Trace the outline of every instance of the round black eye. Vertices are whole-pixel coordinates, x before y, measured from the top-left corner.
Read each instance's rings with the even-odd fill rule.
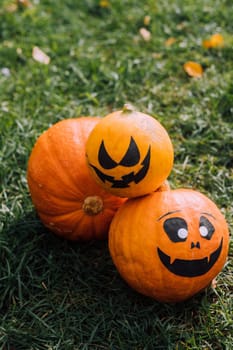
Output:
[[[185,220],[179,217],[173,217],[175,218],[170,218],[165,221],[163,225],[164,229],[171,241],[176,242],[183,242],[187,239],[188,233],[188,229],[187,224]]]
[[[206,217],[202,216],[201,216],[200,220],[199,229],[200,235],[204,238],[208,240],[210,240],[215,230],[214,226],[212,224]]]

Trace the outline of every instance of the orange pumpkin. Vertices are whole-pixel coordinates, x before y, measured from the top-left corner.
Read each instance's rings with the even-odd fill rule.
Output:
[[[146,114],[136,111],[128,105],[125,105],[123,110],[114,112],[103,118],[96,126],[91,133],[88,139],[86,148],[87,162],[96,181],[107,190],[113,194],[123,197],[133,197],[140,196],[155,191],[167,178],[173,166],[173,147],[169,135],[163,126],[154,118]]]
[[[80,118],[63,120],[55,124],[42,134],[38,139],[31,153],[28,164],[27,176],[28,184],[32,200],[43,223],[53,232],[68,239],[73,240],[103,239],[107,237],[108,229],[113,216],[118,208],[124,200],[108,193],[94,181],[86,164],[85,153],[85,149],[86,141],[93,127],[99,122],[100,118],[94,117],[82,117]]]
[[[127,281],[129,285],[141,293],[163,302],[179,302],[191,297],[208,286],[224,266],[227,257],[229,242],[229,234],[227,224],[222,214],[215,204],[204,195],[196,191],[187,189],[178,189],[158,192],[143,197],[129,200],[124,203],[115,216],[110,226],[109,239],[109,248],[114,263],[122,277]]]

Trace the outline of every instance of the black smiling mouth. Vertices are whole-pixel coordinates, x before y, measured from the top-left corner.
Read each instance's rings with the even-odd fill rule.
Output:
[[[223,238],[222,238],[219,246],[210,256],[209,262],[207,257],[200,259],[191,260],[175,259],[173,263],[170,263],[170,256],[164,253],[161,249],[157,248],[158,254],[161,261],[166,268],[171,272],[179,276],[190,277],[195,277],[203,275],[209,271],[211,269],[218,259],[222,250],[223,240]]]
[[[91,164],[90,165],[93,169],[98,177],[99,177],[101,181],[105,182],[106,181],[112,183],[112,188],[127,188],[131,182],[139,183],[146,176],[149,169],[150,161],[150,155],[151,151],[149,146],[149,148],[145,157],[141,164],[143,166],[142,167],[137,173],[131,172],[130,173],[123,176],[122,176],[120,180],[115,179],[113,176],[110,176],[104,173],[98,169],[98,168]]]

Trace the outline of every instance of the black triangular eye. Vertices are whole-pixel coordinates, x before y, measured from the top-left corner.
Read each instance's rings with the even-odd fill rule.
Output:
[[[99,149],[98,156],[98,160],[101,166],[106,169],[110,169],[114,168],[119,164],[113,160],[109,155],[107,152],[103,140],[102,142]]]
[[[119,165],[126,166],[126,167],[130,167],[135,165],[139,162],[140,158],[140,154],[137,146],[133,138],[134,137],[131,137],[129,146],[124,156],[120,162]]]

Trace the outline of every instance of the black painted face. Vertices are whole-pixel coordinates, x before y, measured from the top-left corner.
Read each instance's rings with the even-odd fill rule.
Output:
[[[132,171],[125,175],[121,176],[119,180],[114,177],[104,173],[100,169],[95,166],[91,164],[90,165],[93,169],[102,182],[108,181],[112,184],[111,188],[127,188],[131,182],[138,183],[144,179],[147,174],[150,164],[151,148],[149,145],[146,155],[141,163],[142,168],[137,172]],[[104,145],[104,141],[102,141],[98,152],[98,160],[101,167],[107,170],[116,168],[117,166],[130,167],[135,166],[140,163],[140,153],[135,140],[131,137],[129,146],[125,154],[120,162],[116,162],[108,153]]]
[[[176,275],[180,276],[189,277],[195,277],[203,275],[207,273],[211,269],[218,259],[222,250],[223,238],[222,238],[219,245],[217,249],[212,252],[209,257],[206,257],[199,259],[186,260],[182,259],[176,259],[171,263],[171,257],[163,252],[160,248],[157,248],[158,255],[160,260],[163,264],[168,270]],[[183,218],[179,217],[173,217],[165,220],[163,226],[164,230],[168,237],[173,243],[184,242],[188,241],[189,231],[188,224]],[[190,249],[201,249],[203,241],[210,241],[212,237],[215,232],[215,228],[208,218],[204,214],[200,217],[199,226],[199,232],[200,238],[197,242],[190,241]],[[183,249],[187,249],[186,245]]]

